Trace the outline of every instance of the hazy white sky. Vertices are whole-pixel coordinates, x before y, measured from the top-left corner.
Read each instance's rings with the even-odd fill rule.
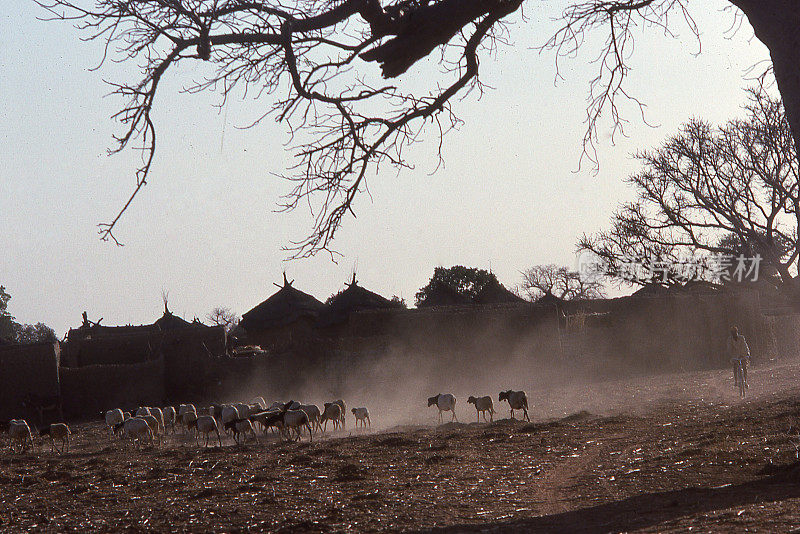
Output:
[[[539,263],[573,265],[577,237],[605,228],[616,204],[633,196],[622,180],[637,168],[631,153],[656,145],[692,116],[720,122],[740,114],[749,67],[769,57],[748,26],[730,35],[731,13],[721,11],[729,3],[719,0],[693,6],[702,35],[702,54],[687,28],[680,27],[677,41],[651,29],[638,36],[628,89],[647,103],[649,128],[627,107],[627,138],[601,139],[599,174],[577,169],[585,115],[585,104],[595,48],[561,64],[564,80],[554,85],[554,57],[533,49],[549,37],[547,18],[559,12],[562,1],[525,7],[529,21],[511,27],[512,45],[481,61],[481,79],[492,88],[479,100],[476,93],[454,105],[465,124],[445,139],[445,166],[435,173],[435,142],[414,148],[415,169],[396,175],[392,171],[368,179],[371,196],[362,195],[354,206],[358,219],[347,218],[334,246],[343,255],[335,265],[327,254],[288,263],[281,247],[305,236],[312,224],[307,212],[274,213],[278,199],[289,190],[288,184],[274,177],[290,164],[285,127],[271,121],[251,130],[238,129],[266,109],[266,102],[237,100],[220,113],[213,106],[217,95],[182,95],[178,91],[200,72],[188,64],[165,79],[155,113],[160,143],[148,183],[115,232],[125,247],[99,241],[95,224],[111,219],[132,190],[138,154],[105,155],[119,126],[109,119],[120,104],[102,80],[131,80],[139,74],[135,65],[107,63],[98,71],[90,71],[102,57],[101,43],[81,42],[71,25],[35,20],[44,13],[31,2],[20,2],[0,15],[0,199],[0,282],[13,297],[9,309],[19,322],[46,322],[60,335],[79,323],[82,310],[107,325],[148,323],[161,316],[161,289],[169,291],[170,309],[186,318],[203,317],[215,306],[227,306],[241,314],[270,296],[284,268],[297,287],[323,300],[342,288],[355,268],[361,285],[386,296],[398,295],[413,303],[415,291],[427,283],[435,266],[460,264],[491,269],[508,288],[520,283],[520,270]],[[410,74],[423,80],[436,66],[423,63]]]

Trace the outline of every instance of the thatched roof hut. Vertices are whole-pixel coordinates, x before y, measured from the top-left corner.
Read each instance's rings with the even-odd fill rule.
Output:
[[[526,301],[503,286],[496,278],[492,277],[474,298],[475,304],[495,304],[518,303],[524,303]]]
[[[284,283],[277,292],[242,316],[239,326],[248,332],[267,329],[283,327],[305,317],[315,319],[325,305],[314,297],[293,287],[292,282],[288,281],[284,272]]]
[[[158,327],[162,331],[176,330],[200,326],[204,326],[197,323],[191,323],[171,313],[168,309],[165,302],[165,308],[163,316],[155,321],[154,325]]]
[[[320,314],[317,323],[318,327],[327,327],[347,322],[350,313],[361,311],[398,308],[399,305],[358,285],[355,274],[351,282],[346,284],[346,288],[333,297]]]
[[[437,280],[433,284],[426,298],[416,306],[419,308],[424,308],[444,306],[456,306],[473,304],[470,298],[457,292],[454,288],[447,284]]]
[[[549,292],[544,295],[535,301],[534,305],[541,306],[554,306],[559,309],[562,309],[565,303],[565,301]]]

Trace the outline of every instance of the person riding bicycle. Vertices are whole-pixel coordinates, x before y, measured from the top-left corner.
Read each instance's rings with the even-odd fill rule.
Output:
[[[742,376],[744,380],[745,388],[749,387],[747,383],[747,371],[750,360],[750,351],[744,336],[738,333],[738,327],[733,326],[730,331],[730,335],[727,341],[727,349],[734,371],[735,385],[739,386],[739,378],[736,372],[737,364],[741,362]]]

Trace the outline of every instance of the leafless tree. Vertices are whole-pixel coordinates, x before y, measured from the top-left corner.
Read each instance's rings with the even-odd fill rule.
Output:
[[[226,332],[230,332],[240,322],[240,317],[229,308],[227,307],[216,307],[207,315],[207,319],[212,325],[224,327]]]
[[[733,120],[718,129],[701,120],[692,120],[659,148],[637,154],[644,168],[628,180],[638,193],[638,200],[623,205],[613,216],[610,230],[594,236],[583,236],[579,246],[596,254],[605,261],[611,275],[625,270],[622,263],[632,260],[652,263],[644,270],[656,271],[656,279],[637,280],[642,283],[659,282],[668,285],[686,281],[687,273],[702,278],[710,275],[707,259],[714,256],[731,256],[762,257],[761,274],[775,274],[774,282],[790,294],[794,294],[800,245],[798,237],[800,226],[800,191],[798,187],[798,161],[791,131],[781,101],[767,95],[761,88],[750,90],[746,119]],[[702,272],[686,272],[684,263],[694,263]],[[653,269],[656,263],[667,265],[668,269]],[[705,260],[698,264],[695,256]]]
[[[521,288],[531,300],[537,300],[548,293],[564,300],[575,300],[604,298],[604,287],[601,279],[584,276],[579,272],[570,270],[565,267],[551,264],[534,266],[522,272],[523,280]]]
[[[212,62],[215,73],[187,87],[187,92],[218,91],[224,101],[238,88],[269,100],[260,120],[271,116],[286,124],[293,140],[296,163],[286,176],[296,184],[281,206],[290,210],[307,200],[316,219],[311,234],[291,247],[297,257],[328,249],[335,233],[358,193],[366,188],[367,176],[386,164],[399,170],[410,166],[403,151],[420,137],[426,126],[432,126],[441,148],[442,135],[460,122],[451,109],[452,97],[482,86],[478,78],[479,53],[507,44],[505,21],[524,4],[519,0],[226,0],[35,0],[57,20],[73,21],[86,39],[105,39],[107,57],[140,65],[144,75],[137,80],[114,85],[114,92],[127,100],[115,117],[124,125],[114,150],[118,151],[139,142],[144,155],[132,196],[113,220],[100,225],[101,238],[119,243],[113,232],[120,218],[146,182],[156,147],[156,130],[151,114],[164,73],[189,59]],[[590,87],[584,152],[593,160],[598,118],[609,110],[616,132],[625,125],[616,105],[620,97],[639,102],[624,86],[635,30],[641,27],[654,28],[671,36],[678,19],[699,35],[685,0],[591,0],[569,3],[559,16],[560,28],[543,46],[562,58],[582,47],[589,33],[604,32],[608,36],[597,57],[598,72]],[[800,34],[800,8],[794,0],[730,0],[734,25],[745,15],[771,52],[775,78],[785,101],[796,144],[800,142]],[[379,62],[384,78],[399,78],[418,61],[434,53],[440,58],[441,71],[422,92],[379,82],[369,64]]]

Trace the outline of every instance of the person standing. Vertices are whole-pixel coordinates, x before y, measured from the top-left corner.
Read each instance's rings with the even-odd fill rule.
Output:
[[[737,326],[732,326],[730,332],[727,342],[727,351],[734,370],[735,386],[739,385],[736,373],[737,363],[741,360],[742,374],[746,388],[749,387],[747,383],[747,371],[750,360],[750,354],[749,347],[744,337],[739,332]]]

